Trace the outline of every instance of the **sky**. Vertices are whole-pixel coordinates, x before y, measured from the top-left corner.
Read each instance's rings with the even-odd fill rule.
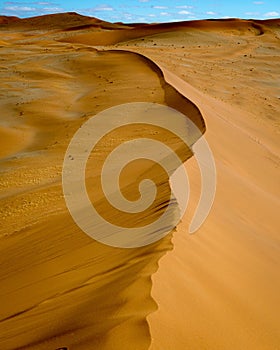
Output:
[[[261,1],[245,0],[191,0],[187,1],[181,0],[103,0],[107,2],[91,0],[84,0],[76,1],[72,0],[36,1],[21,0],[9,1],[0,0],[0,14],[3,15],[23,17],[28,17],[46,14],[63,12],[74,11],[80,14],[99,18],[111,22],[123,22],[127,23],[136,22],[165,22],[189,20],[209,18],[227,18],[231,17],[240,18],[253,18],[257,19],[280,18],[280,0],[265,0]]]

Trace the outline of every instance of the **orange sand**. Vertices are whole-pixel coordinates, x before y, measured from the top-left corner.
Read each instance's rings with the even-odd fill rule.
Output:
[[[1,17],[1,119],[0,130],[1,154],[0,211],[1,215],[0,264],[1,298],[4,302],[0,312],[0,350],[23,349],[55,349],[66,345],[70,349],[132,349],[183,350],[278,349],[280,345],[278,328],[280,297],[279,260],[280,256],[278,211],[279,205],[279,109],[279,20],[261,21],[234,20],[185,22],[180,24],[134,25],[112,24],[72,13],[21,20],[14,18]],[[174,107],[189,116],[205,132],[200,110],[206,125],[206,137],[213,152],[217,168],[217,194],[211,213],[202,228],[192,237],[187,232],[200,192],[200,176],[194,157],[186,162],[191,184],[191,198],[187,213],[174,234],[150,246],[136,249],[118,249],[105,246],[89,238],[76,226],[66,208],[61,188],[61,168],[66,147],[78,127],[92,115],[117,104],[139,101],[156,102]],[[95,171],[93,163],[88,170]]]

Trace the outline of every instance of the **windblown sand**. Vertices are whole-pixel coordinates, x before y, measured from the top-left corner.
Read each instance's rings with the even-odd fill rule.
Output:
[[[0,254],[1,307],[0,312],[0,350],[25,349],[53,350],[64,346],[70,349],[126,349],[181,350],[192,349],[227,350],[246,349],[275,350],[280,348],[279,323],[280,306],[279,181],[279,112],[280,108],[279,73],[279,20],[263,21],[228,20],[224,21],[203,21],[156,25],[134,25],[112,24],[74,14],[65,14],[22,20],[2,16],[0,50],[1,89],[0,150],[1,161],[0,206],[1,223]],[[194,157],[189,153],[184,155],[191,185],[191,197],[187,212],[176,231],[157,243],[138,249],[118,249],[96,242],[79,229],[69,214],[64,201],[61,180],[62,163],[66,149],[74,133],[88,118],[110,107],[124,103],[144,101],[160,103],[177,109],[193,120],[205,135],[213,152],[217,169],[217,191],[215,201],[207,221],[194,235],[188,235],[188,228],[200,195],[200,174]],[[94,163],[89,161],[88,178],[97,170]],[[106,144],[98,150],[101,157],[106,154]],[[137,130],[135,138],[144,132]],[[112,141],[119,141],[116,134]],[[160,200],[154,209],[160,208]]]

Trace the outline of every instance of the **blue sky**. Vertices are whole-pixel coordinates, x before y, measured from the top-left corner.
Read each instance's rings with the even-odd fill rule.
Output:
[[[236,0],[232,1],[222,0],[191,0],[187,1],[181,0],[115,0],[93,1],[87,0],[73,1],[75,0],[33,1],[24,0],[6,1],[0,0],[0,15],[12,15],[22,17],[27,17],[52,13],[74,11],[84,15],[96,17],[111,22],[165,22],[209,18],[224,18],[231,17],[264,19],[269,18],[280,18],[280,0],[265,0],[261,1],[245,0]]]

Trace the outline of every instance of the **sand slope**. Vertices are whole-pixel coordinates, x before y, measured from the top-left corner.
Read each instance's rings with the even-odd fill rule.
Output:
[[[278,331],[279,315],[279,222],[277,211],[279,204],[279,181],[276,175],[279,170],[279,160],[278,155],[265,139],[274,134],[264,128],[255,133],[239,118],[241,111],[203,95],[194,89],[192,93],[193,99],[200,107],[207,121],[207,138],[212,147],[216,161],[218,176],[216,200],[209,217],[201,230],[194,236],[187,236],[191,215],[187,215],[174,237],[173,242],[175,249],[162,258],[159,271],[153,278],[153,296],[159,304],[159,311],[149,317],[153,340],[151,349],[242,349],[246,348],[263,349],[277,349],[280,342]],[[186,166],[190,176],[193,198],[190,208],[194,206],[199,196],[199,174],[196,163],[191,160]],[[241,117],[252,117],[243,112]],[[170,81],[176,81],[174,77],[170,75]],[[185,85],[190,93],[192,87]],[[183,89],[183,83],[177,82]],[[280,145],[274,144],[275,150]]]
[[[277,216],[279,205],[279,91],[279,21],[248,21],[242,20],[204,21],[159,25],[115,25],[73,14],[65,14],[24,20],[1,18],[1,112],[1,221],[0,260],[1,298],[6,301],[0,312],[0,349],[55,349],[64,345],[74,349],[235,349],[278,349],[280,342],[277,330],[279,322],[279,221]],[[214,153],[218,174],[216,199],[209,218],[193,237],[186,233],[200,193],[200,178],[196,163],[192,157],[186,164],[191,184],[191,199],[188,212],[171,240],[171,234],[156,244],[136,250],[110,248],[94,241],[83,233],[72,220],[66,208],[61,187],[61,167],[67,145],[78,127],[92,115],[117,104],[144,101],[168,104],[192,118],[204,133],[207,126],[206,137]],[[95,167],[91,162],[89,172],[95,172]]]
[[[150,344],[150,336],[146,316],[157,307],[151,296],[151,275],[157,270],[157,262],[167,249],[171,249],[170,235],[158,243],[140,249],[120,249],[108,247],[98,243],[87,236],[77,227],[67,210],[62,192],[61,173],[63,158],[70,139],[81,125],[94,114],[113,106],[129,102],[155,102],[172,106],[189,115],[201,130],[205,131],[204,122],[198,108],[165,82],[162,72],[153,62],[141,55],[120,51],[100,52],[91,47],[57,43],[45,35],[42,42],[36,34],[18,33],[13,29],[6,32],[5,40],[12,44],[2,53],[2,74],[3,88],[2,111],[5,116],[2,120],[1,137],[2,158],[1,163],[1,294],[6,304],[1,308],[0,333],[1,349],[53,349],[66,345],[70,348],[87,349],[121,347],[125,344],[133,344],[138,339],[135,349],[147,349]],[[131,131],[136,138],[143,134],[144,130],[131,129],[129,134],[117,134],[111,137],[95,151],[87,169],[89,178],[97,174],[98,164],[103,161],[112,142],[131,138]],[[164,210],[168,183],[159,178],[163,190],[153,210],[159,213]],[[105,203],[101,198],[100,209],[107,213]],[[126,184],[135,180],[135,174],[131,174],[131,179],[126,178]],[[191,152],[182,154],[184,160],[191,156]],[[21,40],[27,34],[29,45]],[[142,216],[141,221],[145,222],[149,217]],[[172,138],[166,142],[172,144]],[[96,195],[94,187],[91,191]]]

